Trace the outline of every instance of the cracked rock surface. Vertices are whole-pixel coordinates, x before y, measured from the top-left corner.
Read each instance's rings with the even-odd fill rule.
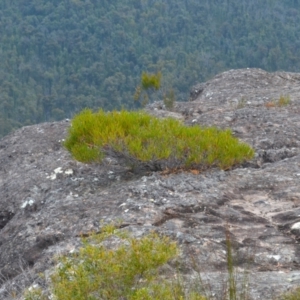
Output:
[[[273,299],[281,293],[300,285],[300,74],[283,72],[269,73],[259,69],[228,70],[209,81],[196,85],[191,92],[190,102],[176,103],[171,116],[183,120],[187,125],[214,126],[231,129],[235,136],[251,145],[257,151],[254,159],[235,169],[226,171],[215,169],[202,172],[184,172],[173,174],[138,170],[134,172],[115,156],[107,157],[102,164],[83,164],[72,159],[62,144],[70,124],[66,122],[47,123],[21,128],[0,141],[0,299],[12,299],[12,293],[36,283],[43,285],[43,280],[37,275],[41,272],[49,272],[53,266],[53,255],[72,251],[80,246],[80,236],[99,229],[103,224],[121,219],[121,225],[138,237],[152,230],[163,233],[177,240],[181,250],[180,260],[184,262],[180,270],[187,279],[193,279],[199,267],[204,283],[209,284],[215,299],[219,298],[226,275],[226,232],[230,234],[236,269],[243,277],[247,270],[249,293],[252,299]],[[147,106],[148,111],[160,117],[171,115],[160,101]],[[289,97],[290,103],[284,106],[270,105],[278,100],[280,96]],[[176,272],[177,267],[170,265],[169,270]]]

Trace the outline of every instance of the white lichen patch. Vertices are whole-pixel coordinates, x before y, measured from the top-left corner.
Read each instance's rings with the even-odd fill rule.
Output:
[[[48,178],[46,179],[55,180],[56,179],[56,175],[57,174],[53,173],[45,178]]]
[[[26,200],[21,206],[22,209],[23,207],[23,209],[27,207],[28,206],[32,206],[33,205],[35,201],[32,199],[28,199],[30,200]]]
[[[55,180],[57,178],[57,174],[61,174],[63,173],[67,175],[72,175],[74,173],[72,169],[68,169],[64,171],[63,171],[62,167],[57,167],[59,168],[54,169],[53,174],[52,172],[50,176],[49,174],[46,178],[51,180]]]
[[[37,284],[35,284],[31,285],[28,289],[29,292],[30,290],[30,292],[40,288],[41,287]]]
[[[67,171],[66,169],[64,173],[67,175],[72,175],[74,173],[72,169],[67,169]]]
[[[59,167],[55,169],[54,172],[56,174],[63,173],[62,167]]]
[[[281,258],[281,255],[267,255],[267,256],[270,260],[274,260],[278,262]]]

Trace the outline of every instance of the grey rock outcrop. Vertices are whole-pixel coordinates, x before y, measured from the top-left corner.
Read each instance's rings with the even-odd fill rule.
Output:
[[[10,299],[13,292],[19,293],[24,287],[37,283],[43,286],[46,280],[38,275],[41,271],[46,273],[53,268],[53,255],[71,252],[80,246],[80,235],[99,230],[102,223],[121,220],[120,227],[125,227],[137,237],[153,229],[177,239],[182,251],[181,259],[184,263],[181,270],[187,279],[195,276],[195,261],[199,267],[205,283],[210,285],[213,294],[218,298],[226,275],[226,231],[230,232],[237,270],[243,275],[245,269],[248,273],[249,293],[253,299],[270,299],[300,284],[300,74],[283,72],[269,73],[259,69],[242,69],[225,72],[193,88],[189,102],[176,103],[172,116],[183,120],[186,124],[230,128],[237,137],[253,146],[256,152],[255,159],[237,168],[225,171],[214,169],[199,174],[195,172],[184,172],[175,174],[131,169],[115,156],[107,157],[103,163],[89,165],[74,161],[61,145],[70,124],[66,122],[47,123],[21,128],[0,141],[0,299]],[[148,105],[147,110],[157,116],[164,117],[170,114],[159,102]],[[290,99],[290,103],[283,106],[273,105],[282,96]]]

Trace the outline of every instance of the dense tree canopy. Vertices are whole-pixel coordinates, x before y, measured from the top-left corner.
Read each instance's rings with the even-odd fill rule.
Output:
[[[123,107],[132,108],[134,104],[133,97],[135,88],[139,82],[142,71],[156,72],[160,71],[163,75],[163,85],[174,89],[177,99],[182,100],[186,99],[189,88],[194,84],[207,79],[220,72],[230,68],[259,67],[269,71],[281,70],[292,71],[300,71],[300,0],[294,0],[188,0],[168,0],[164,1],[148,0],[31,0],[0,0],[0,136],[21,125],[60,119],[71,116],[85,107],[111,109]]]

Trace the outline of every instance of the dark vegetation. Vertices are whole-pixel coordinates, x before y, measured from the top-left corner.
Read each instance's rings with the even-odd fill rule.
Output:
[[[0,4],[0,136],[5,135],[14,128],[24,125],[69,117],[86,107],[110,110],[123,107],[127,109],[137,106],[132,99],[135,89],[143,70],[155,73],[160,71],[164,76],[163,84],[167,89],[173,88],[177,100],[185,100],[191,86],[229,68],[260,67],[269,71],[281,70],[290,71],[299,71],[300,63],[299,40],[300,24],[300,0],[267,0],[263,1],[229,0],[180,1],[120,0],[111,1],[81,0],[46,1],[2,0]]]

